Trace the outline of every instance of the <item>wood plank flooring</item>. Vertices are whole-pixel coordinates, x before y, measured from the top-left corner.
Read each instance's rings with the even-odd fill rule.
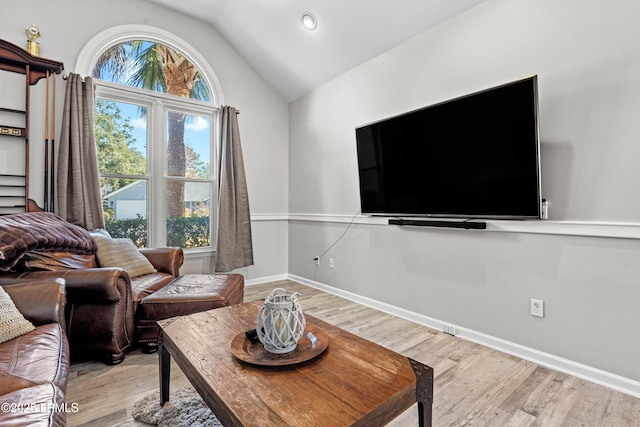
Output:
[[[640,426],[640,399],[588,382],[390,315],[292,281],[279,281],[245,288],[245,301],[262,299],[276,286],[301,293],[300,301],[303,311],[435,368],[435,379],[433,414],[434,426],[610,426],[615,427]],[[134,349],[121,365],[110,367],[98,362],[72,363],[67,392],[67,403],[78,403],[78,413],[68,413],[68,426],[146,426],[132,419],[131,410],[134,402],[149,392],[158,390],[157,354],[148,355]],[[416,404],[388,425],[394,427],[418,426]],[[189,383],[175,364],[172,368],[171,386],[174,390]]]

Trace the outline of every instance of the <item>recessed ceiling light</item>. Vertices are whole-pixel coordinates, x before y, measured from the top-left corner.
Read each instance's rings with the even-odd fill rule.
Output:
[[[309,30],[313,30],[316,29],[317,25],[317,21],[314,15],[308,12],[305,12],[302,16],[302,22],[304,27]]]

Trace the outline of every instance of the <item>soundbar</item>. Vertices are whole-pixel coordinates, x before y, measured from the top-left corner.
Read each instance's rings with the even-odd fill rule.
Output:
[[[486,222],[472,222],[467,220],[461,221],[449,221],[427,220],[418,220],[395,218],[397,219],[389,219],[388,223],[389,225],[410,226],[432,227],[449,228],[478,229],[486,229]]]

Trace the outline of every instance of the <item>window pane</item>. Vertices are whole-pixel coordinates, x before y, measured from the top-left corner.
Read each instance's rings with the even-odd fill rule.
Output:
[[[143,40],[133,40],[117,44],[106,50],[97,60],[91,76],[108,81],[125,85],[202,101],[211,101],[210,92],[197,67],[193,64],[180,52],[170,47],[160,43]],[[167,70],[171,70],[170,74]]]
[[[117,190],[103,195],[103,208],[105,220],[105,227],[113,238],[130,238],[138,248],[147,247],[148,226],[147,223],[147,180],[132,180],[113,178],[101,178],[101,182],[102,188],[112,187],[116,185],[123,185]]]
[[[146,247],[148,234],[147,219],[147,179],[134,179],[130,176],[145,177],[147,172],[147,157],[146,150],[147,132],[146,117],[147,107],[139,105],[97,98],[95,108],[95,131],[99,172],[110,176],[101,176],[101,187],[106,230],[115,238],[131,238],[138,247]]]
[[[210,246],[211,242],[210,235],[210,194],[211,190],[209,182],[200,182],[167,180],[167,210],[169,214],[167,220],[167,246],[177,246],[188,248]]]
[[[167,138],[167,170],[169,176],[192,178],[210,178],[210,118],[208,117],[188,114],[176,111],[168,111],[167,116],[167,127],[168,131]]]
[[[95,108],[95,134],[96,138],[99,173],[104,174],[137,175],[146,175],[147,164],[146,157],[147,126],[146,121],[147,108],[144,106],[107,100],[102,98],[97,98]],[[124,182],[113,182],[114,187],[107,189],[111,191],[118,190]]]

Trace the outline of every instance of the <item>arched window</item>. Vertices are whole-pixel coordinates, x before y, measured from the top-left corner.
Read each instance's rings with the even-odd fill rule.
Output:
[[[113,237],[130,237],[139,247],[162,246],[211,249],[214,241],[213,226],[217,209],[216,183],[214,170],[217,141],[217,115],[221,92],[205,61],[188,45],[164,31],[143,26],[111,29],[95,37],[81,53],[76,69],[86,69],[96,82],[95,127],[106,227]]]

